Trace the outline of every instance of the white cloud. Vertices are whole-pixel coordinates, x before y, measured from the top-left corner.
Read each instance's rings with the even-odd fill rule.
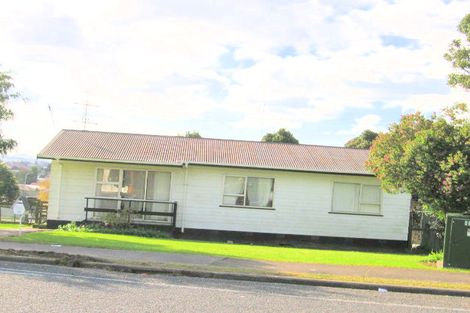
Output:
[[[392,101],[385,106],[388,107],[400,107],[404,113],[408,113],[414,111],[419,111],[423,113],[432,113],[440,111],[444,108],[458,103],[465,102],[469,100],[469,96],[468,91],[461,90],[457,89],[453,89],[449,94],[428,93],[424,94],[420,94],[412,95],[401,100]]]
[[[383,127],[379,123],[383,120],[382,119],[379,115],[373,114],[369,114],[356,119],[355,118],[355,122],[351,129],[347,129],[338,131],[337,133],[341,135],[355,136],[360,134],[361,133],[365,130],[379,131],[383,130]]]
[[[158,121],[204,121],[208,113],[216,111],[239,119],[226,125],[231,129],[274,129],[278,127],[301,128],[312,123],[334,119],[351,109],[373,110],[379,101],[405,110],[432,110],[465,98],[465,94],[456,92],[442,93],[417,92],[413,95],[397,93],[393,100],[385,98],[382,92],[370,87],[374,84],[410,84],[431,79],[444,81],[451,69],[442,56],[452,38],[457,37],[456,26],[469,5],[464,1],[453,1],[447,4],[439,0],[393,1],[378,0],[364,1],[251,1],[249,5],[230,2],[199,1],[186,3],[161,1],[64,1],[42,0],[26,4],[16,1],[3,2],[0,14],[0,70],[11,70],[18,88],[30,100],[30,105],[15,104],[17,119],[5,125],[5,132],[21,141],[17,152],[36,153],[58,128],[76,128],[82,109],[78,103],[88,102],[100,106],[92,114],[95,129],[164,133],[174,130],[160,129]],[[380,38],[385,35],[399,36],[417,40],[418,46],[413,48],[385,46]],[[220,57],[232,49],[235,60],[251,59],[254,64],[248,67],[223,68]],[[368,114],[353,127],[357,132],[362,125],[379,126],[378,114]],[[275,53],[285,47],[291,47],[297,54],[284,58]],[[52,106],[56,122],[51,125],[48,105]],[[34,133],[23,125],[35,126]],[[150,117],[156,121],[144,122]],[[225,136],[211,133],[207,136]]]

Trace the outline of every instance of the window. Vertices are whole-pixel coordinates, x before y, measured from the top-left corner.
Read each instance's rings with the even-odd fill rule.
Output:
[[[115,169],[98,169],[97,174],[97,179],[96,188],[95,192],[96,196],[107,197],[117,197],[119,191],[120,171]]]
[[[96,174],[95,196],[111,199],[103,199],[95,200],[95,207],[113,209],[119,208],[121,204],[126,202],[115,200],[128,199],[145,200],[166,201],[170,200],[171,173],[167,172],[162,172],[139,170],[130,170],[116,169],[98,168]],[[170,204],[131,202],[132,209],[159,212],[171,212]],[[151,216],[139,217],[159,221],[168,220],[170,217]]]
[[[120,182],[120,170],[116,169],[97,169],[97,179],[95,189],[95,195],[99,197],[116,198],[119,196]],[[102,200],[96,200],[95,205],[97,207],[112,209],[116,209],[116,201],[108,200]],[[99,216],[99,213],[94,213],[94,215]]]
[[[274,178],[245,177],[231,176],[226,176],[225,179],[223,201],[223,205],[253,207],[272,208],[273,202]]]
[[[341,213],[366,214],[372,214],[377,215],[381,213],[381,191],[379,186],[371,185],[348,183],[343,183],[335,182],[333,188],[332,212]]]
[[[146,173],[145,171],[127,170],[122,170],[122,183],[120,197],[128,199],[144,199],[145,191],[145,185]],[[132,209],[137,210],[141,210],[143,207],[143,203],[133,202],[130,204]]]

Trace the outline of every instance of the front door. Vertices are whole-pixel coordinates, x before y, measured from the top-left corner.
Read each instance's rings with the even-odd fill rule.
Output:
[[[149,171],[147,178],[147,185],[146,200],[169,201],[170,199],[171,173],[167,172],[163,172]],[[152,203],[146,203],[146,211],[157,212],[171,212],[170,204]],[[150,215],[146,215],[144,218],[145,220],[161,222],[170,222],[170,217]]]
[[[120,195],[120,198],[125,199],[143,200],[145,197],[145,188],[146,172],[141,170],[122,170],[122,183]],[[130,209],[134,211],[139,211],[143,210],[143,203],[136,202],[122,201],[121,205],[123,209]]]

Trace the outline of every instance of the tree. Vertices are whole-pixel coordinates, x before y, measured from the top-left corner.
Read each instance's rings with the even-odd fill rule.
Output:
[[[36,182],[40,172],[40,168],[36,165],[31,165],[33,166],[27,165],[29,166],[21,167],[14,172],[17,182],[21,183],[22,184],[31,184]]]
[[[27,184],[31,184],[37,182],[37,180],[39,173],[39,168],[37,165],[32,165],[27,173],[25,173],[24,179],[24,183]]]
[[[0,203],[5,204],[11,205],[17,198],[19,194],[19,189],[17,185],[16,180],[14,176],[8,168],[2,163],[0,163]]]
[[[262,137],[262,141],[267,142],[277,142],[286,143],[299,144],[299,141],[294,137],[292,133],[284,128],[280,128],[276,133],[268,133]]]
[[[19,95],[15,93],[12,90],[14,86],[9,75],[0,71],[0,123],[2,121],[11,119],[13,117],[13,113],[6,105],[9,99],[14,98]],[[0,129],[0,156],[5,154],[16,146],[16,142],[11,139],[4,138]]]
[[[365,130],[358,136],[346,142],[345,147],[352,148],[365,149],[369,149],[371,146],[373,141],[377,138],[378,135],[379,134],[371,130]]]
[[[188,131],[185,133],[185,137],[190,138],[202,138],[198,131]]]
[[[451,73],[448,77],[448,82],[451,87],[460,86],[466,89],[470,89],[470,14],[467,14],[461,21],[458,26],[458,30],[466,36],[466,43],[464,43],[459,39],[454,40],[451,44],[447,53],[444,55],[445,59],[452,63],[452,66],[458,71],[455,73]]]
[[[420,112],[403,116],[399,122],[390,126],[388,132],[379,135],[372,145],[367,167],[375,174],[381,182],[382,187],[389,192],[407,192],[417,196],[419,203],[424,210],[442,219],[447,212],[464,212],[470,209],[470,119],[465,115],[469,112],[463,103],[444,110],[442,116],[434,115],[430,118],[425,118]]]
[[[50,179],[48,176],[47,178],[40,180],[38,184],[39,186],[39,191],[38,198],[39,200],[44,202],[48,202],[49,198]]]

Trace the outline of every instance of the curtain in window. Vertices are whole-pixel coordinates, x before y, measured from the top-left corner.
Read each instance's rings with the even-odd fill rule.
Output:
[[[224,194],[231,194],[240,195],[238,194],[244,195],[245,179],[244,177],[239,177],[227,176],[225,179],[225,185]]]
[[[361,199],[361,203],[374,204],[379,204],[380,202],[380,190],[379,186],[367,185],[363,185]]]
[[[360,186],[359,184],[343,183],[334,183],[333,194],[333,201],[332,210],[338,212],[357,212],[358,208],[358,205]]]
[[[97,181],[102,182],[119,182],[119,170],[115,169],[98,169],[97,174]]]
[[[273,188],[274,180],[269,178],[258,178],[248,177],[247,187],[246,206],[268,207],[272,207],[273,192]]]
[[[363,185],[362,188],[360,209],[361,213],[365,213],[376,214],[380,213],[380,188],[379,186],[369,185]]]
[[[245,205],[244,201],[245,187],[245,178],[243,177],[226,176],[225,178],[224,195],[223,200],[223,204],[230,205]]]

